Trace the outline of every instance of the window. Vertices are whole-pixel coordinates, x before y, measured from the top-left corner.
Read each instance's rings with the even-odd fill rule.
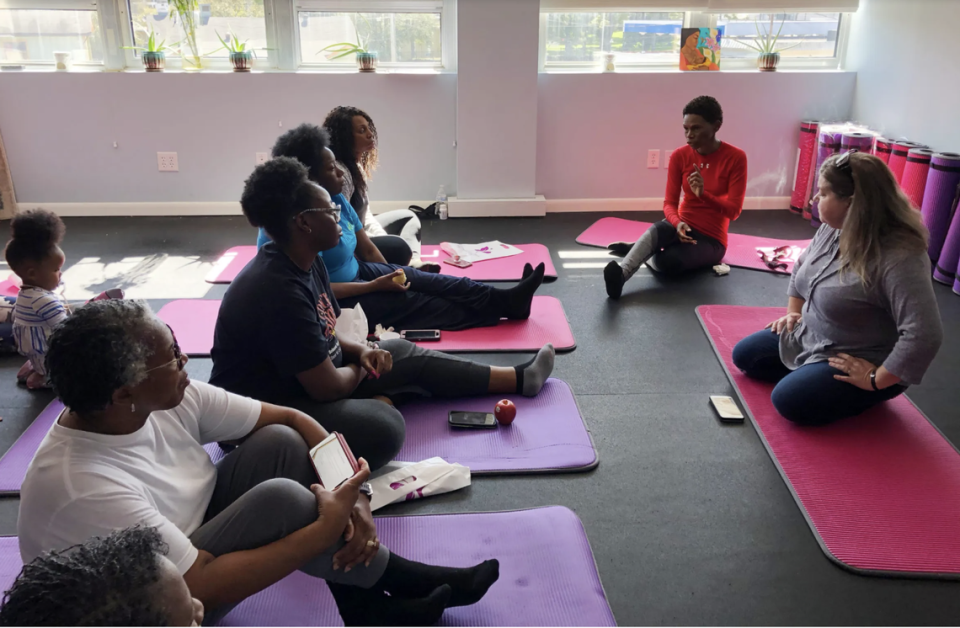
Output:
[[[722,49],[722,62],[733,59],[744,59],[755,60],[758,52],[741,42],[746,41],[752,44],[758,37],[758,30],[763,37],[771,32],[775,35],[780,31],[777,46],[781,51],[781,63],[793,59],[814,59],[833,58],[837,56],[841,18],[841,13],[798,13],[766,14],[725,13],[717,15],[717,24],[725,27]]]
[[[98,64],[103,62],[103,42],[95,3],[91,9],[14,9],[0,8],[0,62],[16,64],[27,63],[55,63],[54,52],[70,52],[72,63],[93,63]]]
[[[355,67],[355,53],[333,59],[336,54],[322,50],[331,45],[341,43],[358,43],[369,52],[376,52],[380,65],[439,67],[443,66],[442,27],[443,2],[431,2],[421,3],[398,3],[397,12],[356,12],[312,10],[305,4],[298,13],[298,26],[300,63],[304,65]]]
[[[600,53],[615,53],[616,64],[676,63],[680,45],[680,31],[684,21],[684,12],[546,13],[541,16],[545,47],[544,66],[596,64]]]
[[[253,49],[260,59],[266,59],[267,44],[264,0],[211,0],[197,3],[198,9],[195,13],[197,53],[207,60],[227,59],[230,54],[223,46],[217,34],[228,40],[232,33],[240,42],[247,42],[248,49]],[[191,54],[179,17],[170,8],[177,0],[129,0],[129,13],[135,45],[145,46],[151,30],[156,33],[158,40],[165,40],[167,45],[182,49],[185,55]],[[177,55],[168,50],[168,61]],[[139,65],[132,61],[130,65]]]

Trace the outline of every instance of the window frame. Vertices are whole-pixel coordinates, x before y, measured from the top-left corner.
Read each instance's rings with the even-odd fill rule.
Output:
[[[50,10],[61,11],[87,11],[94,12],[102,34],[107,32],[104,21],[102,9],[104,3],[111,0],[3,0],[0,10],[32,10],[45,11]],[[103,62],[72,60],[72,66],[93,71],[108,68],[111,50],[105,35],[102,43]],[[4,65],[18,65],[38,69],[44,69],[55,68],[56,62],[53,58],[49,60],[25,60],[18,62],[0,62]]]
[[[834,57],[810,58],[796,58],[782,57],[778,65],[778,70],[821,70],[825,71],[841,69],[842,62],[845,56],[853,14],[841,11],[837,39],[836,51]],[[539,69],[540,73],[599,73],[603,70],[598,63],[590,61],[578,62],[552,63],[546,62],[547,25],[546,14],[551,13],[608,13],[613,11],[599,11],[594,8],[585,8],[580,10],[570,9],[559,11],[540,11]],[[616,72],[620,73],[679,71],[677,59],[669,62],[657,61],[648,61],[616,62]],[[681,28],[700,27],[716,27],[718,14],[713,12],[687,9],[683,11],[684,16]],[[721,71],[751,71],[757,68],[756,59],[725,59],[721,58]],[[677,7],[663,8],[643,6],[636,8],[636,11],[651,12],[678,12]],[[629,7],[620,7],[618,12],[626,11]]]
[[[303,61],[299,25],[299,13],[303,11],[351,13],[440,13],[441,59],[439,63],[410,62],[385,62],[381,59],[378,64],[379,70],[414,73],[418,72],[429,73],[456,71],[456,15],[455,0],[292,0],[292,30],[293,38],[291,44],[295,69],[307,71],[334,72],[355,72],[356,64],[351,61],[321,62],[312,63]]]

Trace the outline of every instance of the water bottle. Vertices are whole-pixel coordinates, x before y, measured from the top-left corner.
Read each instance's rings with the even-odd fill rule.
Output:
[[[441,185],[436,196],[436,207],[438,215],[441,220],[446,220],[448,217],[448,203],[447,205],[448,198],[443,185]]]

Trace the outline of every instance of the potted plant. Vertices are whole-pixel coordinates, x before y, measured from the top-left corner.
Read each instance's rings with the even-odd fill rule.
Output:
[[[252,68],[254,53],[252,49],[247,49],[247,42],[240,42],[234,32],[228,32],[226,39],[217,33],[217,35],[224,47],[229,53],[229,57],[235,72],[249,72]]]
[[[370,51],[365,48],[361,42],[358,30],[357,32],[357,43],[345,42],[332,44],[320,50],[317,54],[327,52],[326,56],[328,60],[335,60],[352,54],[356,54],[356,60],[358,68],[360,72],[369,73],[376,72],[378,64],[378,53],[374,51]]]
[[[758,57],[757,64],[760,71],[769,72],[776,71],[780,58],[780,52],[794,47],[799,44],[785,48],[777,47],[777,43],[783,28],[785,18],[781,20],[780,26],[776,34],[773,36],[774,17],[771,13],[769,29],[766,33],[762,33],[758,22],[755,23],[758,36],[753,43],[744,41],[738,42],[755,50],[760,53]]]
[[[122,47],[126,49],[138,50],[142,51],[141,59],[144,67],[147,72],[161,72],[165,67],[165,52],[168,48],[163,40],[158,43],[156,35],[152,28],[151,29],[146,46],[136,46]]]

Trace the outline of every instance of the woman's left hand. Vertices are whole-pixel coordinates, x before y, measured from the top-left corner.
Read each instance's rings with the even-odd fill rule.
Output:
[[[868,361],[863,359],[854,357],[844,353],[840,353],[835,357],[828,358],[828,362],[832,367],[842,371],[846,375],[834,375],[835,379],[849,383],[864,390],[870,391],[874,390],[870,379],[870,375],[877,367]]]
[[[377,377],[384,375],[392,370],[392,355],[387,351],[377,348],[367,348],[360,356],[360,366],[364,368],[367,372]]]
[[[344,533],[344,539],[347,543],[333,556],[333,567],[335,571],[342,567],[345,573],[362,562],[367,567],[376,555],[380,545],[370,506],[369,499],[364,495],[360,495],[351,515]]]

